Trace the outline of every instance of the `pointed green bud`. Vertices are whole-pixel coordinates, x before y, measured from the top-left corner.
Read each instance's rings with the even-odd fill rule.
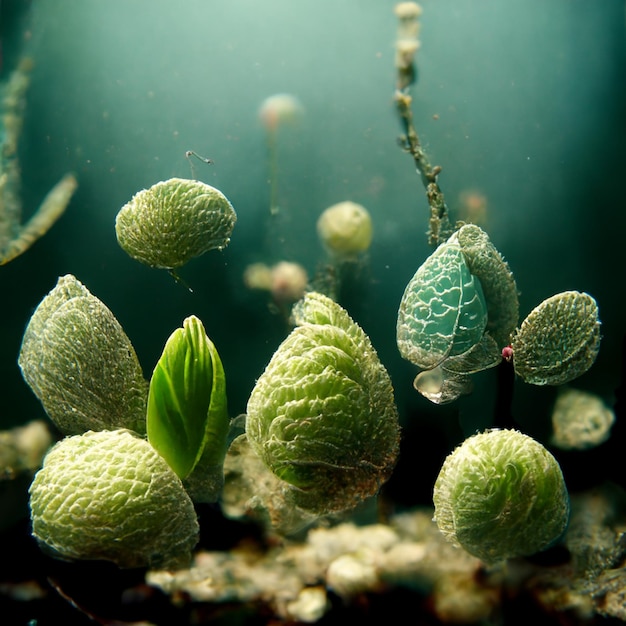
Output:
[[[184,319],[183,326],[172,333],[154,370],[149,386],[147,418],[147,432],[149,441],[181,479],[189,478],[194,470],[211,467],[221,476],[221,469],[226,451],[229,426],[224,370],[216,348],[207,335],[201,321],[195,315]]]

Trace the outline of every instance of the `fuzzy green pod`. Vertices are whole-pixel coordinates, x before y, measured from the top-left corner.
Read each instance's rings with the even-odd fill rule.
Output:
[[[487,308],[480,281],[471,274],[460,245],[456,239],[451,238],[441,246],[422,264],[406,287],[399,308],[397,324],[397,345],[402,356],[422,369],[432,369],[449,357],[464,353],[480,341],[487,323]]]
[[[597,304],[593,297],[585,293],[574,291],[567,291],[555,295],[545,300],[528,315],[515,335],[511,345],[513,350],[515,371],[525,382],[537,385],[557,385],[569,382],[586,372],[593,364],[599,351],[601,338]]]
[[[519,317],[519,301],[516,283],[508,265],[502,256],[490,240],[486,232],[474,224],[465,224],[451,237],[458,241],[471,274],[479,280],[483,290],[488,312],[488,318],[486,330],[494,339],[499,350],[509,344],[511,337],[517,326]]]
[[[42,469],[37,473],[30,487],[30,504],[33,535],[43,548],[59,558],[71,560],[109,560],[124,568],[147,567],[158,568],[178,568],[188,565],[193,547],[197,542],[199,529],[194,507],[181,482],[168,465],[147,441],[125,430],[86,433],[66,438],[54,446],[45,458]]]
[[[517,431],[493,429],[468,438],[446,458],[434,486],[435,521],[446,538],[475,556],[490,564],[514,557],[531,555],[547,548],[561,536],[567,526],[569,515],[569,497],[561,470],[555,458],[537,441]]]
[[[156,184],[135,194],[116,216],[115,228],[119,245],[133,258],[152,267],[170,269],[178,268],[193,258],[199,256],[212,249],[222,249],[228,245],[236,220],[236,214],[231,204],[221,191],[200,181],[176,178],[172,178]]]
[[[295,328],[279,347],[255,385],[247,405],[246,433],[251,446],[271,471],[283,481],[296,506],[319,515],[351,508],[364,498],[375,494],[391,473],[396,461],[399,445],[398,417],[390,379],[365,333],[338,304],[318,293],[309,293],[294,308]]]
[[[214,344],[207,336],[202,322],[194,315],[184,319],[183,327],[174,331],[167,341],[150,381],[146,423],[148,440],[163,457],[181,479],[187,479],[195,471],[199,474],[194,481],[204,494],[198,498],[204,501],[215,501],[222,483],[222,468],[227,446],[227,439],[230,421],[227,410],[225,375],[221,361]]]
[[[71,274],[59,278],[56,286],[40,303],[30,319],[23,337],[18,362],[25,380],[42,404],[49,417],[63,434],[78,434],[90,430],[125,428],[144,434],[147,393],[147,384],[132,344],[111,311]]]

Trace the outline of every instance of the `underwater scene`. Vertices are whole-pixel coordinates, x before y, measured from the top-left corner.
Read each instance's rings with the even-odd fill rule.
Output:
[[[532,622],[572,626],[626,623],[626,281],[626,200],[626,5],[623,0],[423,0],[419,3],[388,0],[0,0],[0,493],[0,625],[175,625],[396,623],[508,625]]]

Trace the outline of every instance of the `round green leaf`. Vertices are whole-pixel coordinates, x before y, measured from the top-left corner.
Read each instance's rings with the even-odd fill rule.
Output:
[[[63,439],[52,448],[45,458],[42,469],[37,473],[30,487],[30,507],[33,535],[45,550],[62,559],[109,560],[124,568],[149,567],[174,569],[188,566],[192,551],[198,539],[198,523],[193,505],[180,480],[164,460],[145,439],[123,429],[111,431],[92,431]]]
[[[231,204],[221,191],[200,181],[175,178],[158,183],[137,193],[119,212],[116,218],[115,228],[119,244],[131,257],[152,267],[172,269],[182,266],[191,259],[213,249],[222,249],[228,245],[236,220],[236,214]]]
[[[526,382],[537,385],[557,385],[569,382],[586,372],[594,362],[599,351],[601,338],[597,304],[593,297],[585,293],[573,291],[567,291],[555,295],[545,300],[529,314],[514,337],[512,343],[515,371]]]

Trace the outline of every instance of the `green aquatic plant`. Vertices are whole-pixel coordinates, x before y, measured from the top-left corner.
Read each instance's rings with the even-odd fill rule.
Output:
[[[480,227],[469,224],[463,226],[435,250],[418,269],[407,285],[399,307],[396,331],[398,347],[401,355],[421,369],[414,382],[415,388],[432,401],[438,403],[450,402],[471,389],[470,374],[495,366],[501,361],[501,349],[507,345],[518,320],[518,302],[516,285],[507,264]]]
[[[218,354],[199,319],[192,315],[171,335],[155,368],[148,389],[132,345],[109,309],[70,274],[59,279],[55,288],[40,303],[26,328],[18,361],[24,377],[62,433],[73,435],[58,443],[47,456],[31,487],[31,513],[34,535],[42,545],[64,559],[109,559],[121,567],[177,567],[187,563],[199,530],[191,500],[206,502],[217,500],[223,484],[223,465],[230,421],[227,413],[224,371]],[[147,431],[148,442],[140,436]]]
[[[515,371],[524,381],[537,385],[557,385],[569,382],[586,372],[594,362],[599,351],[601,338],[597,303],[589,294],[572,291],[567,291],[555,295],[545,300],[528,315],[514,336],[511,344]]]
[[[183,265],[193,258],[213,249],[223,249],[228,245],[236,220],[236,214],[231,204],[221,191],[200,181],[176,178],[171,178],[138,192],[117,214],[115,224],[116,235],[120,246],[133,258],[152,267],[172,270]]]
[[[148,398],[146,424],[148,440],[163,457],[181,479],[188,481],[186,485],[195,501],[216,501],[223,483],[223,464],[227,446],[227,438],[230,421],[227,410],[225,374],[217,350],[207,335],[201,321],[195,315],[184,319],[183,327],[176,330],[169,338],[151,377]]]
[[[530,437],[514,430],[492,430],[469,437],[446,458],[434,486],[435,521],[446,538],[489,564],[519,556],[527,556],[546,549],[560,538],[566,527],[569,516],[569,497],[561,470],[557,461],[542,445]]]
[[[86,433],[65,438],[54,446],[45,458],[42,469],[37,473],[30,487],[30,504],[33,535],[43,549],[60,558],[74,560],[109,560],[123,568],[148,567],[178,568],[189,564],[193,547],[197,544],[199,527],[192,502],[179,479],[165,461],[147,441],[126,430],[115,430]]]
[[[526,382],[537,385],[566,383],[586,372],[596,359],[600,345],[600,325],[596,301],[587,294],[572,291],[560,293],[547,299],[532,311],[517,330],[519,307],[516,284],[508,265],[480,227],[469,224],[463,226],[435,250],[418,269],[407,285],[400,304],[397,323],[397,342],[400,354],[423,370],[415,378],[414,387],[434,403],[450,402],[472,389],[470,374],[499,365],[503,355],[512,356],[515,372]]]
[[[352,508],[363,499],[375,494],[391,473],[397,458],[399,443],[399,424],[391,382],[368,337],[341,306],[320,293],[311,292],[295,305],[293,315],[296,327],[278,348],[252,391],[247,407],[246,434],[253,449],[267,466],[280,480],[286,496],[294,505],[318,515]]]
[[[73,174],[66,174],[47,194],[39,207],[26,223],[22,225],[21,178],[21,170],[18,156],[19,142],[26,106],[26,96],[30,83],[30,76],[33,65],[32,59],[24,56],[10,75],[7,81],[0,84],[0,266],[10,262],[30,248],[32,244],[47,232],[65,211],[77,187],[77,180]]]
[[[45,296],[34,312],[24,333],[18,360],[23,377],[42,404],[49,417],[63,434],[79,434],[89,430],[127,428],[140,433],[145,433],[146,405],[148,386],[132,344],[112,312],[71,274],[59,278],[53,290]]]
[[[578,292],[565,292],[548,299],[531,312],[518,331],[519,304],[516,285],[508,265],[481,228],[471,224],[459,225],[453,234],[448,208],[438,182],[441,166],[432,166],[422,146],[414,124],[409,89],[417,80],[415,56],[420,46],[419,39],[421,8],[416,2],[401,2],[394,7],[398,23],[395,63],[397,76],[395,103],[404,132],[399,142],[413,158],[425,190],[430,210],[429,243],[438,247],[416,272],[406,288],[399,309],[397,325],[397,343],[401,355],[421,368],[414,381],[414,387],[432,402],[440,404],[452,401],[472,389],[471,374],[497,365],[502,359],[513,360],[515,372],[525,381],[534,384],[563,384],[583,374],[594,362],[599,349],[600,337],[597,307],[592,297]]]
[[[455,356],[468,351],[481,339],[487,325],[487,307],[480,282],[471,274],[457,239],[440,246],[417,271],[405,290],[399,309],[397,327],[397,341],[401,355],[423,369],[431,369],[441,363],[449,356]]]

